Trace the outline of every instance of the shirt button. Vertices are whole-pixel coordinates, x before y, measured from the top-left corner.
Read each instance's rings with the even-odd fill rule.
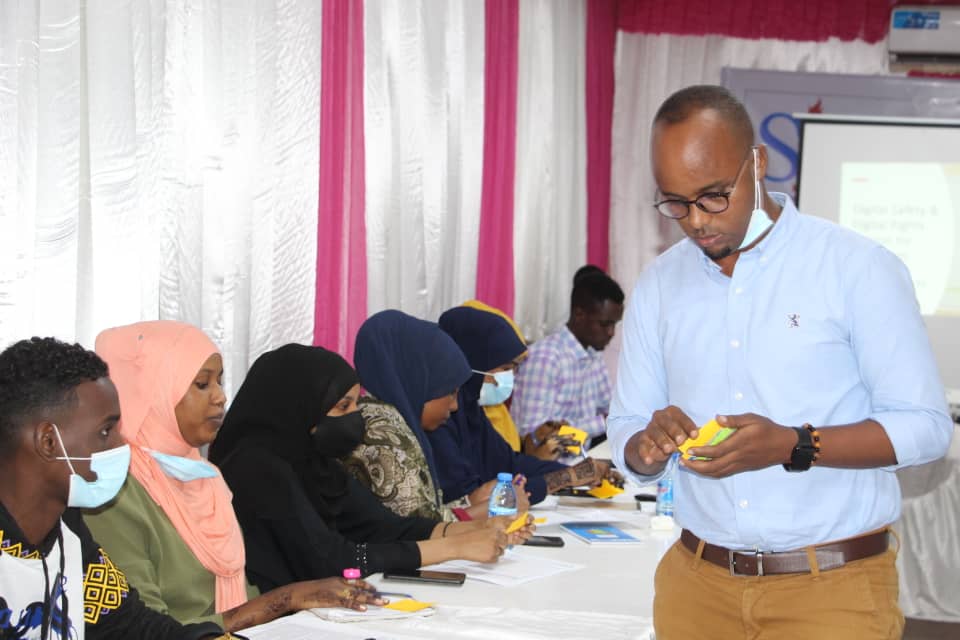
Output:
[[[737,348],[741,345],[740,344],[739,340],[735,339],[734,339],[730,341],[730,344],[732,348]]]
[[[749,505],[749,504],[748,500],[744,499],[739,502],[739,507],[742,509],[747,509]]]
[[[741,287],[737,287],[735,290],[735,294],[739,295],[743,293],[743,288]]]
[[[734,398],[737,400],[742,400],[743,398],[743,393],[739,392],[737,392],[734,394]]]

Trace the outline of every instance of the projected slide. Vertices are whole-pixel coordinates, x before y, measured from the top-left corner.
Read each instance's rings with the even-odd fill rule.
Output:
[[[960,212],[960,163],[950,164],[931,162],[848,162],[841,163],[839,222],[884,245],[904,261],[911,272],[922,314],[928,315],[960,315],[960,224],[956,219]]]

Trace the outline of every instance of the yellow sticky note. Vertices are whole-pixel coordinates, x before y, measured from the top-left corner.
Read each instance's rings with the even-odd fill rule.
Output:
[[[505,531],[505,533],[509,534],[519,530],[526,524],[527,512],[524,512],[517,517],[508,527]]]
[[[570,425],[562,425],[558,431],[558,436],[572,439],[578,442],[580,446],[570,445],[565,448],[570,452],[574,454],[579,453],[587,437],[587,433]]]
[[[734,429],[723,427],[715,420],[712,420],[700,427],[698,437],[694,439],[688,438],[685,442],[677,447],[683,456],[689,458],[688,454],[688,450],[699,446],[719,444],[733,433]]]
[[[434,603],[423,602],[412,599],[404,599],[386,604],[383,608],[406,612],[417,612],[434,606]]]
[[[588,491],[589,494],[595,497],[603,499],[608,499],[623,492],[623,489],[618,487],[607,480],[605,478],[599,487],[596,487]]]

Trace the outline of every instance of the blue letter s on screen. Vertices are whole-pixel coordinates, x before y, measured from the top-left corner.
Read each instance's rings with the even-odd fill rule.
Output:
[[[761,141],[771,149],[782,155],[788,164],[788,171],[781,175],[776,175],[771,172],[771,167],[775,164],[772,157],[768,163],[767,174],[765,180],[769,182],[784,182],[796,178],[798,167],[798,152],[797,147],[799,139],[800,125],[789,113],[781,112],[775,112],[766,116],[761,122],[759,129]],[[788,142],[777,136],[772,129],[773,124],[780,119],[785,120],[792,125],[797,135],[792,142],[793,146]]]

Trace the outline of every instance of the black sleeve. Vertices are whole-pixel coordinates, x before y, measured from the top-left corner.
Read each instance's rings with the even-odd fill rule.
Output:
[[[333,522],[326,522],[312,506],[297,477],[287,463],[271,455],[240,448],[221,463],[221,470],[234,495],[234,505],[244,536],[247,558],[247,577],[263,592],[297,581],[339,576],[345,568],[358,568],[366,575],[392,569],[414,569],[420,566],[420,550],[414,540],[428,538],[436,523],[422,518],[402,518],[389,511],[364,487],[351,477],[347,497],[342,501],[343,509]],[[254,469],[257,483],[271,487],[268,504],[263,502],[262,493],[246,490],[249,478],[241,480],[241,474],[252,474]]]
[[[437,523],[436,520],[414,516],[400,516],[387,507],[366,487],[351,475],[348,479],[348,494],[338,518],[338,528],[343,534],[352,539],[369,543],[380,543],[401,540],[424,540],[429,538]]]
[[[64,513],[63,522],[80,538],[83,555],[84,574],[92,565],[101,570],[92,573],[103,578],[106,588],[99,584],[93,585],[84,580],[84,602],[74,604],[70,602],[71,614],[76,618],[83,616],[85,620],[86,637],[92,640],[125,640],[129,638],[137,638],[141,640],[193,640],[216,637],[224,633],[217,625],[210,623],[182,625],[173,618],[147,608],[140,599],[134,586],[128,584],[124,575],[109,559],[92,537],[77,509],[69,509]],[[115,601],[108,596],[112,588],[119,599]]]

